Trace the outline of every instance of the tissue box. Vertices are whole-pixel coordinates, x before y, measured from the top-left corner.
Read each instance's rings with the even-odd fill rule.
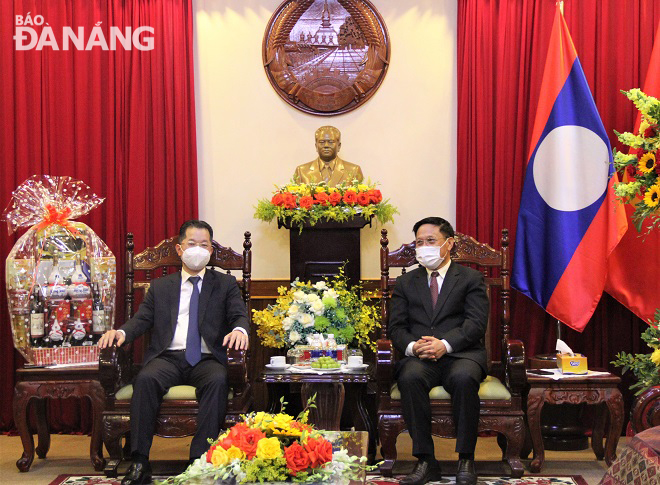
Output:
[[[557,365],[563,374],[588,374],[587,357],[581,354],[575,354],[573,357],[569,354],[557,354]]]

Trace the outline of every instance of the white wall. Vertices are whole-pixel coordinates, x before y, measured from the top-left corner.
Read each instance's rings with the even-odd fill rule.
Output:
[[[281,0],[195,0],[194,5],[195,45],[195,85],[200,202],[200,217],[212,224],[220,242],[239,250],[245,229],[253,233],[253,278],[285,278],[289,277],[289,243],[287,230],[253,219],[254,207],[258,199],[271,196],[274,186],[287,183],[297,165],[315,159],[314,132],[319,127],[330,123],[342,131],[341,158],[360,164],[366,177],[379,182],[381,191],[401,212],[387,227],[393,248],[413,239],[411,228],[415,221],[429,215],[439,215],[455,222],[456,147],[456,66],[457,6],[453,0],[371,0],[386,21],[392,48],[390,68],[378,92],[363,106],[349,113],[331,117],[322,117],[305,114],[286,104],[271,87],[262,65],[262,42],[266,25]],[[362,229],[362,278],[379,278],[378,254],[380,226]]]

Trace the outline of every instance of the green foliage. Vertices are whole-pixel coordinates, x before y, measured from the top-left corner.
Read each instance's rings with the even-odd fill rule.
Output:
[[[642,335],[642,340],[651,348],[655,351],[651,354],[632,354],[624,352],[617,354],[617,359],[611,362],[614,366],[622,367],[622,375],[631,370],[637,381],[637,382],[630,386],[631,390],[637,389],[636,396],[650,387],[660,385],[660,368],[658,363],[660,362],[660,331],[657,326],[660,324],[660,308],[655,312],[655,320],[650,322],[650,326],[646,329]]]
[[[243,461],[241,464],[242,471],[246,474],[241,483],[250,482],[270,483],[280,481],[286,481],[288,476],[285,458],[267,459],[254,458],[249,461]]]

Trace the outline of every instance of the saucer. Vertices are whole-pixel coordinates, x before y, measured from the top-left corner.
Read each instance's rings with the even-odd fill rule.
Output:
[[[362,363],[364,364],[354,365],[356,366],[343,365],[343,367],[347,370],[358,370],[367,368],[369,364],[367,363]]]
[[[272,370],[285,370],[290,367],[290,364],[284,364],[283,366],[271,364],[265,364],[265,367]]]
[[[311,368],[311,370],[320,373],[330,373],[339,372],[343,369],[340,367],[338,368]]]

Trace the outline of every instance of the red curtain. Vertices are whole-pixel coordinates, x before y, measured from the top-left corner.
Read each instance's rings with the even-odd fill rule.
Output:
[[[458,111],[457,229],[482,241],[490,241],[498,247],[501,228],[510,228],[510,248],[514,247],[517,218],[532,129],[555,8],[555,0],[459,0],[458,19]],[[646,0],[566,0],[564,14],[597,106],[613,147],[624,149],[616,140],[612,130],[627,131],[633,128],[636,109],[618,90],[642,86],[646,75],[660,14],[660,3]],[[562,326],[563,336],[575,349],[588,354],[590,367],[607,367],[618,351],[648,352],[639,336],[646,324],[605,293],[591,321],[582,334]],[[512,330],[514,337],[524,340],[528,355],[554,351],[556,322],[532,301],[513,291]]]
[[[0,92],[2,175],[0,179],[0,207],[9,204],[12,190],[33,174],[68,175],[83,181],[106,200],[101,206],[82,219],[107,243],[117,258],[119,301],[118,316],[123,315],[123,270],[125,262],[124,240],[127,232],[135,233],[136,248],[141,249],[177,232],[181,221],[197,216],[198,209],[193,71],[193,23],[191,2],[187,0],[103,0],[91,2],[84,0],[14,0],[0,5]],[[0,393],[5,397],[0,405],[0,430],[10,430],[13,425],[11,399],[14,383],[14,371],[24,360],[13,349],[7,307],[4,277],[0,287]],[[142,32],[141,45],[148,45],[146,37],[153,37],[153,50],[127,49],[118,43],[116,50],[94,47],[90,50],[63,49],[62,27],[71,27],[75,33],[83,26],[85,46],[97,22],[110,46],[110,27],[118,27],[123,33],[129,25],[133,31],[141,26],[153,27],[153,34]],[[15,50],[15,15],[26,16],[29,12],[32,18],[40,14],[52,29],[59,48]],[[89,405],[72,399],[49,406],[52,431],[90,431]],[[0,260],[4,260],[20,233],[0,238]],[[33,29],[41,36],[43,25]]]

